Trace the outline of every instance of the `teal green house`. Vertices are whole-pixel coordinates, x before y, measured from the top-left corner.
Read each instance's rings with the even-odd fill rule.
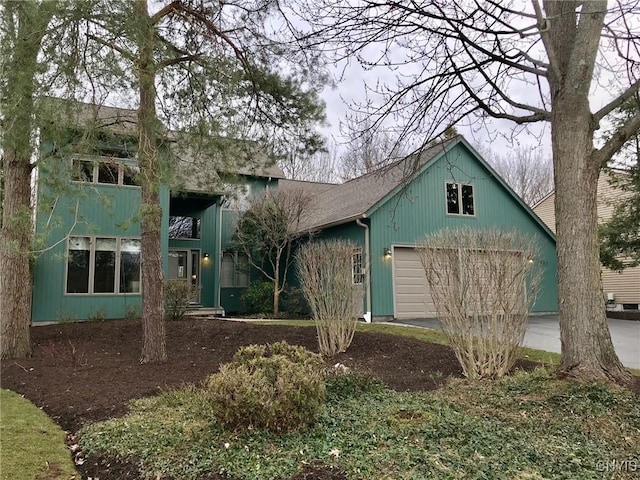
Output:
[[[256,276],[247,268],[248,258],[233,249],[232,237],[236,219],[248,197],[270,189],[301,189],[311,197],[311,206],[301,228],[315,233],[313,238],[349,238],[358,245],[352,259],[353,282],[364,292],[363,317],[368,320],[413,318],[435,316],[415,248],[425,235],[451,226],[490,227],[521,231],[537,240],[544,269],[541,290],[533,309],[538,312],[558,311],[555,236],[460,135],[381,170],[338,185],[287,180],[278,167],[237,170],[227,182],[197,182],[200,172],[179,162],[181,181],[161,187],[162,221],[162,254],[165,278],[189,282],[199,290],[194,307],[220,314],[242,312],[242,293]],[[42,165],[39,169],[36,229],[40,243],[33,265],[32,323],[36,324],[96,318],[122,318],[139,315],[141,306],[139,209],[140,203],[140,181],[131,132],[124,128],[89,155],[59,154],[45,143]],[[101,119],[113,129],[129,111],[102,107]]]
[[[461,135],[384,168],[338,185],[280,180],[279,189],[304,189],[312,198],[310,213],[302,228],[316,232],[316,239],[344,238],[352,240],[359,246],[352,259],[353,284],[361,284],[364,292],[363,317],[367,320],[385,320],[435,317],[436,313],[416,247],[426,235],[447,228],[469,227],[474,228],[491,227],[507,231],[516,230],[535,240],[540,253],[540,261],[543,272],[538,296],[533,306],[533,312],[556,312],[558,308],[555,238],[552,232],[506,184]]]

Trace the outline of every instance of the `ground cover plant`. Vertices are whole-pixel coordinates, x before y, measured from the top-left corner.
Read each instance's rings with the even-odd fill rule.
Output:
[[[210,473],[229,475],[235,479],[267,480],[295,476],[305,462],[316,461],[330,465],[350,479],[499,478],[603,478],[605,467],[611,460],[629,461],[629,470],[618,472],[617,478],[635,478],[631,466],[640,451],[640,406],[635,395],[628,391],[599,384],[584,385],[553,380],[545,370],[522,374],[497,382],[452,381],[440,391],[429,393],[397,393],[372,382],[356,389],[350,381],[346,389],[340,381],[330,384],[328,402],[314,426],[295,434],[278,435],[266,430],[227,430],[211,419],[210,407],[197,390],[183,390],[132,402],[130,413],[125,417],[89,426],[80,432],[80,444],[86,453],[135,460],[147,479],[163,473],[174,480],[203,478]]]
[[[388,388],[366,375],[328,379],[326,401],[314,426],[286,435],[246,429],[230,432],[215,421],[210,402],[202,392],[203,381],[223,364],[231,361],[238,348],[255,343],[273,343],[283,340],[318,352],[314,322],[297,322],[293,325],[257,325],[244,322],[189,320],[167,322],[169,361],[163,365],[141,365],[138,360],[142,335],[141,322],[131,320],[60,324],[32,328],[34,357],[22,360],[1,362],[1,386],[22,393],[73,435],[85,426],[79,441],[83,448],[74,454],[83,477],[128,479],[157,478],[192,478],[196,480],[259,478],[338,480],[364,478],[431,478],[421,473],[435,468],[433,478],[467,478],[471,477],[510,478],[631,478],[626,472],[597,472],[597,468],[628,464],[596,463],[607,460],[620,462],[638,457],[638,427],[637,394],[601,386],[578,386],[565,382],[553,382],[545,373],[497,382],[463,382],[461,369],[451,349],[435,342],[442,340],[442,332],[390,325],[360,325],[349,350],[327,361],[327,367],[336,372],[344,372],[343,364],[352,372],[367,372],[382,380]],[[531,370],[535,364],[521,360],[516,367]],[[387,468],[384,473],[370,473],[372,468]],[[640,393],[640,381],[631,388]]]

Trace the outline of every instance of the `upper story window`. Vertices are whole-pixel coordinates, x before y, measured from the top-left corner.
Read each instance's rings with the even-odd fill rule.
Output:
[[[72,180],[78,182],[109,185],[134,186],[139,186],[139,168],[137,165],[121,163],[111,159],[97,160],[91,160],[74,158],[72,162]]]
[[[362,248],[357,248],[353,250],[352,259],[352,280],[353,284],[358,285],[363,284],[364,280],[364,269],[362,252]]]
[[[252,193],[250,184],[230,183],[224,184],[225,197],[221,208],[244,211],[249,207],[250,199]]]
[[[446,183],[446,206],[448,214],[458,215],[475,216],[474,194],[472,185],[457,183]]]
[[[183,216],[170,216],[169,221],[169,229],[168,233],[169,239],[201,239],[201,219],[197,217]]]

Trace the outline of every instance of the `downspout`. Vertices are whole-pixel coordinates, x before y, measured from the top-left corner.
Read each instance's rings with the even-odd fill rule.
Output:
[[[372,319],[371,304],[371,280],[370,271],[371,267],[370,254],[370,230],[368,226],[359,219],[356,219],[356,224],[365,229],[365,263],[366,303],[366,311],[363,316],[366,323],[371,323]],[[361,217],[366,218],[365,213]]]
[[[222,253],[222,207],[224,200],[224,195],[222,195],[218,205],[218,227],[217,234],[216,257],[217,261],[215,266],[216,270],[215,275],[217,279],[217,287],[216,292],[215,305],[220,308],[221,290],[221,275]]]

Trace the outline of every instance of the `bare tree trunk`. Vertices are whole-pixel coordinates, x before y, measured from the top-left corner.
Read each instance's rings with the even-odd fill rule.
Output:
[[[596,206],[597,188],[600,166],[592,157],[593,147],[593,127],[590,123],[590,115],[581,109],[589,110],[587,102],[581,102],[569,93],[563,93],[556,98],[553,110],[555,118],[552,124],[552,143],[555,162],[555,198],[558,268],[560,328],[562,348],[562,354],[559,374],[585,380],[607,380],[624,384],[630,380],[630,376],[617,357],[611,339],[607,323],[600,273],[599,248],[597,233],[597,210]]]
[[[160,161],[158,147],[158,124],[155,106],[156,91],[155,86],[155,66],[153,58],[153,48],[155,41],[155,29],[149,17],[146,0],[139,0],[136,5],[141,23],[140,28],[138,73],[140,102],[138,112],[138,122],[139,134],[138,157],[142,179],[141,186],[142,203],[141,208],[142,217],[141,228],[141,271],[143,291],[143,308],[142,312],[143,332],[143,345],[141,363],[163,362],[167,360],[165,326],[164,322],[163,271],[161,252],[161,233],[162,211],[159,194],[160,184]]]
[[[277,255],[277,258],[274,273],[274,286],[273,309],[273,314],[276,319],[279,315],[280,286],[279,269],[280,255]]]
[[[2,359],[27,357],[31,352],[30,336],[32,280],[29,265],[29,254],[32,235],[31,186],[31,144],[33,101],[38,54],[45,30],[52,14],[36,5],[25,2],[14,5],[18,18],[18,30],[15,39],[4,38],[2,84],[1,99],[4,118],[2,147],[3,151],[2,165],[4,181],[0,240],[0,354]],[[3,15],[12,15],[6,8]]]

